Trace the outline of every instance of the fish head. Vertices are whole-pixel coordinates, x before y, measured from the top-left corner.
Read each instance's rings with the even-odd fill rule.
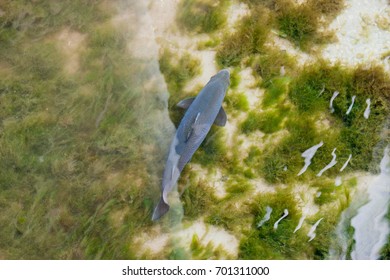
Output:
[[[223,93],[221,94],[225,95],[228,87],[229,87],[230,83],[230,73],[228,69],[223,69],[213,76],[211,78],[208,84],[212,84],[218,88],[220,89],[217,91],[212,91],[214,92]]]
[[[225,81],[226,82],[230,84],[230,73],[228,69],[223,69],[219,71],[215,76],[220,78],[220,79]]]

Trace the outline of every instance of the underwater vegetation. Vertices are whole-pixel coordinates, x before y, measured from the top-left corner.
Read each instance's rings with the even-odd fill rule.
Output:
[[[250,15],[246,16],[239,22],[235,32],[231,34],[226,34],[220,46],[218,47],[216,57],[218,64],[222,67],[236,66],[240,64],[242,60],[250,55],[255,54],[260,52],[270,30],[270,24],[271,18],[268,12],[264,8],[256,7],[251,11]]]
[[[186,91],[186,86],[203,71],[200,58],[189,49],[179,51],[169,45],[161,45],[158,64],[166,83],[170,98],[165,101],[161,89],[153,87],[154,78],[145,59],[135,59],[128,50],[135,31],[131,24],[117,25],[113,19],[118,12],[117,6],[130,10],[138,5],[136,0],[124,1],[5,1],[0,4],[0,225],[0,259],[186,259],[213,259],[228,258],[251,259],[326,259],[341,213],[349,204],[358,184],[355,173],[370,171],[375,173],[389,135],[381,133],[387,127],[390,108],[390,79],[388,73],[375,63],[353,67],[330,62],[316,57],[309,63],[304,64],[272,42],[273,37],[288,41],[299,51],[311,55],[332,40],[332,34],[322,30],[346,7],[341,0],[309,0],[300,5],[288,0],[249,0],[235,1],[181,0],[178,6],[175,21],[181,34],[192,37],[197,50],[214,51],[216,67],[230,69],[231,83],[223,105],[228,115],[228,128],[213,127],[179,180],[178,187],[183,213],[172,212],[156,224],[150,220],[158,199],[161,177],[173,131],[168,116],[177,127],[185,111],[175,106],[181,99],[197,95],[197,90]],[[146,251],[135,240],[144,233],[158,235],[169,234],[170,226],[182,215],[184,229],[196,221],[232,234],[239,244],[236,254],[227,253],[224,247],[202,242],[202,236],[194,234],[187,246],[175,246],[172,239],[157,253]],[[249,11],[229,29],[229,7],[239,2],[245,3]],[[298,176],[304,164],[303,152],[324,141],[317,151],[306,171]],[[244,68],[250,69],[255,82],[250,89],[242,89]],[[308,206],[318,210],[304,219],[301,228],[296,229]],[[316,176],[333,158],[332,151],[336,156],[336,165]],[[71,55],[64,50],[68,41],[78,42]],[[382,250],[381,259],[389,259],[389,243]],[[315,238],[310,241],[308,234],[316,223]],[[268,220],[259,225],[265,218],[270,207],[272,211]],[[337,176],[343,177],[340,186],[335,183]],[[261,92],[255,99],[251,90]],[[340,170],[352,154],[344,171]],[[349,227],[349,236],[353,236],[353,228]]]
[[[250,0],[243,0],[243,2],[248,3],[252,9],[254,7],[265,7],[273,12],[274,21],[273,27],[278,29],[279,35],[288,39],[300,48],[306,51],[310,51],[311,47],[316,44],[328,43],[332,36],[330,33],[325,33],[319,30],[327,26],[331,20],[335,18],[340,13],[344,7],[344,0],[322,0],[318,1],[312,0],[298,4],[294,1],[286,0],[272,0],[268,1]]]
[[[148,184],[157,186],[158,177],[149,174],[154,174],[152,161],[160,159],[148,155],[160,149],[151,130],[155,131],[151,119],[161,106],[159,99],[145,96],[143,92],[142,81],[150,79],[140,66],[126,51],[127,32],[111,24],[111,10],[103,7],[101,1],[38,1],[33,5],[26,1],[9,1],[0,7],[7,15],[1,17],[1,40],[0,63],[3,73],[0,82],[0,157],[1,161],[0,182],[0,223],[0,258],[13,259],[106,259],[135,258],[135,252],[129,244],[136,232],[151,224],[150,217],[153,206],[153,190],[141,187]],[[65,34],[68,29],[84,38],[80,52],[79,67],[74,68],[74,74],[68,73],[63,68],[68,56],[62,52],[62,44],[56,40],[58,34]]]
[[[182,0],[179,4],[178,8],[178,12],[176,18],[178,26],[188,32],[201,33],[206,33],[213,32],[223,27],[226,23],[226,10],[229,4],[229,1],[223,0],[214,1],[206,0]]]

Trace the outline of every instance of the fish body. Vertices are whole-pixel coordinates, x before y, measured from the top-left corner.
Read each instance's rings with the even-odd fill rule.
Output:
[[[230,75],[228,70],[224,69],[215,74],[206,85],[199,93],[196,97],[182,100],[176,105],[187,110],[182,119],[178,127],[173,140],[171,144],[163,176],[161,188],[161,197],[159,202],[154,211],[152,220],[157,220],[169,210],[169,206],[167,196],[176,184],[184,167],[191,159],[196,150],[197,150],[207,135],[213,123],[224,127],[227,119],[226,114],[222,106],[223,101],[228,87],[230,83]]]

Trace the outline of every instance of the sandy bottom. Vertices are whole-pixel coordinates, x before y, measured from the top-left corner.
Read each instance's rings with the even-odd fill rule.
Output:
[[[319,54],[333,62],[340,61],[345,64],[353,65],[376,62],[390,69],[390,58],[382,57],[386,52],[390,52],[390,22],[390,9],[387,1],[383,0],[372,1],[368,0],[346,0],[346,8],[328,28],[336,31],[338,42],[330,44]],[[153,1],[150,7],[151,19],[152,30],[148,30],[148,39],[152,38],[150,33],[155,36],[160,48],[168,47],[179,53],[189,52],[200,61],[202,73],[187,84],[186,90],[190,91],[205,84],[217,71],[214,50],[197,50],[198,43],[208,39],[208,35],[188,36],[179,32],[175,26],[175,16],[178,0],[166,0],[164,1]],[[220,245],[233,256],[237,256],[238,240],[223,229],[217,227],[205,225],[202,221],[198,220],[184,229],[168,234],[163,234],[143,244],[143,250],[148,250],[154,254],[162,250],[172,238],[177,238],[183,248],[188,248],[195,233],[202,244],[207,245],[210,241],[216,246]],[[262,133],[253,133],[249,136],[238,133],[239,124],[246,118],[246,113],[240,113],[235,117],[229,116],[228,122],[225,127],[226,142],[228,146],[239,145],[242,157],[246,156],[249,148],[253,145],[262,147],[265,141],[271,141],[275,143],[285,135],[285,131],[281,131],[268,138]],[[255,86],[256,82],[249,68],[245,68],[239,73],[241,80],[236,91],[244,93],[249,101],[250,109],[254,109],[261,100],[264,92]],[[296,185],[294,189],[294,193],[303,215],[309,217],[318,213],[319,208],[314,202],[314,198],[321,195],[315,188],[311,188],[305,185]],[[319,59],[299,50],[287,40],[279,37],[275,34],[271,34],[268,45],[274,46],[296,58],[301,65]],[[210,173],[199,166],[193,165],[192,169],[208,180],[212,186],[217,197],[222,198],[226,195],[222,171],[217,170]],[[234,29],[235,23],[249,12],[247,4],[233,2],[229,9],[227,28]],[[273,192],[275,187],[267,185],[262,179],[252,180],[255,194]],[[359,186],[365,185],[372,179],[369,175],[364,177],[358,176]],[[318,125],[324,128],[330,125],[319,120]],[[145,240],[149,239],[144,235]]]
[[[189,249],[194,237],[196,236],[200,244],[205,247],[211,245],[214,249],[221,248],[227,253],[229,257],[236,258],[238,253],[239,240],[233,235],[221,228],[211,225],[207,225],[200,219],[188,225],[182,226],[181,228],[170,233],[157,233],[160,231],[160,227],[156,226],[154,233],[146,233],[138,237],[133,241],[140,246],[139,256],[147,252],[153,256],[156,256],[168,246],[172,246],[176,248],[182,247],[181,248]],[[170,241],[174,242],[173,245]],[[150,237],[151,235],[156,237]]]
[[[386,0],[379,0],[375,1],[369,0],[346,0],[347,7],[334,21],[329,28],[336,31],[338,42],[327,46],[322,53],[324,58],[328,59],[334,62],[339,61],[345,64],[354,65],[366,62],[375,62],[383,65],[385,68],[388,67],[388,61],[385,61],[383,55],[390,52],[390,7]]]
[[[83,34],[75,31],[73,31],[68,28],[66,28],[55,36],[57,41],[58,41],[61,49],[67,58],[64,64],[64,69],[67,74],[75,74],[79,70],[80,64],[80,54],[82,50],[86,37],[87,36]]]

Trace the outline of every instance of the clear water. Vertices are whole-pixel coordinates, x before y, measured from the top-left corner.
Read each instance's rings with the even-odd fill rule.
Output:
[[[206,1],[143,1],[129,0],[107,1],[20,1],[0,2],[0,259],[302,259],[389,258],[388,253],[380,251],[388,245],[389,176],[386,156],[378,166],[389,136],[371,128],[382,127],[385,119],[380,100],[374,96],[367,100],[366,92],[354,93],[339,77],[349,78],[347,71],[332,68],[330,77],[312,84],[305,77],[302,65],[310,54],[316,32],[297,38],[286,29],[282,17],[277,25],[258,15],[266,11],[277,17],[271,5],[249,8],[248,1],[218,1],[218,7]],[[178,184],[168,197],[172,207],[166,216],[155,222],[151,221],[153,210],[159,199],[161,180],[169,147],[184,112],[174,106],[179,100],[195,95],[219,68],[228,68],[231,74],[231,84],[223,106],[228,116],[226,127],[214,127],[181,175]],[[368,196],[360,195],[360,186],[365,183]],[[225,38],[234,30],[241,30],[243,34]],[[364,154],[352,154],[356,145]],[[328,75],[325,69],[314,77]],[[197,2],[205,4],[188,10]],[[221,65],[238,59],[237,64]],[[361,138],[367,132],[373,139]],[[247,38],[258,39],[252,44]],[[294,90],[305,95],[294,95]]]

